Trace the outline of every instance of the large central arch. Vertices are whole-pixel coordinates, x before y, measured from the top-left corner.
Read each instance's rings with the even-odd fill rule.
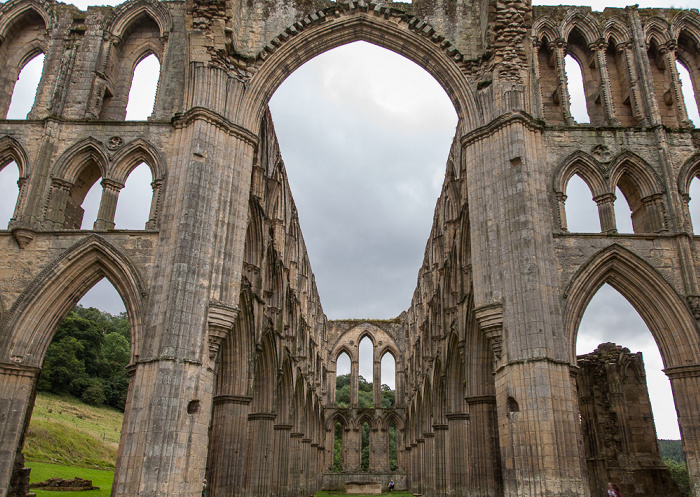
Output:
[[[392,51],[412,61],[424,69],[437,80],[451,100],[459,119],[458,128],[471,129],[479,125],[483,113],[457,62],[462,56],[455,50],[429,25],[404,15],[396,15],[384,9],[379,11],[359,12],[354,8],[349,13],[339,7],[320,14],[325,21],[318,21],[299,32],[297,28],[291,27],[282,35],[273,40],[273,45],[279,45],[269,56],[266,51],[258,57],[264,60],[253,77],[243,99],[238,121],[248,130],[258,130],[268,102],[276,90],[287,77],[299,67],[314,57],[339,46],[357,41],[364,41]],[[290,37],[289,32],[297,33]],[[334,18],[327,18],[333,13]]]

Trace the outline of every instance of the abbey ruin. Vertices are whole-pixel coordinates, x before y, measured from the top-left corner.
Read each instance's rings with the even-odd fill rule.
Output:
[[[595,423],[596,416],[577,391],[576,334],[587,304],[602,284],[609,283],[635,306],[658,344],[672,388],[694,497],[700,497],[700,241],[694,237],[688,207],[690,182],[700,174],[700,132],[689,122],[681,90],[676,61],[687,67],[700,102],[700,15],[697,10],[619,8],[531,7],[529,0],[415,0],[413,4],[338,0],[131,0],[117,7],[92,7],[85,11],[50,0],[10,0],[0,6],[0,115],[6,116],[18,72],[39,52],[46,56],[33,108],[26,120],[0,120],[0,169],[14,162],[21,176],[14,215],[0,235],[0,497],[17,494],[15,482],[22,478],[22,450],[43,358],[60,321],[96,282],[107,277],[122,297],[130,320],[132,340],[129,389],[112,496],[200,497],[203,478],[209,480],[208,496],[307,496],[319,489],[377,475],[425,496],[601,496],[599,467],[587,460],[582,421]],[[386,322],[329,322],[323,313],[267,104],[277,87],[298,67],[320,53],[360,39],[414,60],[438,81],[452,101],[459,119],[415,292],[402,316]],[[357,344],[366,336],[374,343],[373,409],[359,408],[354,384],[347,409],[335,404],[336,361],[347,353],[356,379]],[[151,168],[153,192],[149,220],[142,230],[114,230],[114,211],[127,176],[142,161]],[[148,121],[123,121],[135,64],[152,53],[162,66],[154,112]],[[566,185],[575,174],[587,183],[599,208],[601,233],[575,234],[567,231]],[[564,57],[569,53],[581,64],[590,124],[577,124],[571,116]],[[396,360],[396,405],[381,409],[377,366],[387,352]],[[85,193],[98,180],[103,188],[98,218],[92,230],[80,230]],[[631,206],[634,235],[617,234],[613,204],[618,186]],[[370,472],[357,476],[359,429],[370,426]],[[334,439],[339,424],[343,447],[343,473],[332,473]],[[386,457],[390,426],[395,430],[398,468],[391,470]],[[638,368],[626,358],[619,367]]]

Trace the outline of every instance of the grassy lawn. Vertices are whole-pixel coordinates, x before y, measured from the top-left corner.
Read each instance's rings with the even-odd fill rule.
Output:
[[[23,452],[27,461],[58,464],[69,466],[109,469],[114,468],[123,415],[120,411],[105,407],[94,407],[87,405],[72,397],[65,397],[44,393],[38,393]]]
[[[77,477],[92,480],[94,486],[100,487],[99,490],[72,492],[58,491],[31,490],[37,494],[37,497],[77,497],[81,496],[86,497],[110,497],[113,477],[113,472],[108,470],[91,469],[36,462],[26,462],[25,466],[32,469],[30,476],[30,483],[38,482],[46,480],[53,477],[59,477],[65,479],[71,479]]]

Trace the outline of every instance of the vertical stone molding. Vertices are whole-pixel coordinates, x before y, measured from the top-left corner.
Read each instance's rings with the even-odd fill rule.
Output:
[[[94,231],[107,231],[115,228],[115,224],[114,220],[119,193],[124,186],[123,184],[104,178],[101,183],[102,189],[102,195],[97,217],[94,226]]]
[[[208,359],[215,361],[218,356],[222,341],[227,338],[239,313],[238,309],[232,306],[217,302],[210,302],[208,308],[207,321],[208,339],[207,337],[208,347]]]
[[[151,184],[153,193],[149,215],[149,218],[144,228],[149,231],[158,229],[158,222],[160,217],[162,206],[162,197],[163,179],[156,179]]]
[[[614,211],[614,203],[617,197],[612,192],[597,196],[593,199],[596,203],[598,207],[598,211],[600,220],[601,230],[602,233],[617,233],[616,223]]]

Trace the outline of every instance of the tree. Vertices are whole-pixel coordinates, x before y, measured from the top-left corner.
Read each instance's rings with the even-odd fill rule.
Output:
[[[39,390],[62,394],[69,393],[94,405],[106,404],[124,410],[128,385],[128,377],[125,368],[130,360],[130,335],[128,319],[125,312],[116,317],[93,308],[86,309],[77,305],[66,317],[59,327],[47,351],[42,368],[42,374],[38,386]]]

